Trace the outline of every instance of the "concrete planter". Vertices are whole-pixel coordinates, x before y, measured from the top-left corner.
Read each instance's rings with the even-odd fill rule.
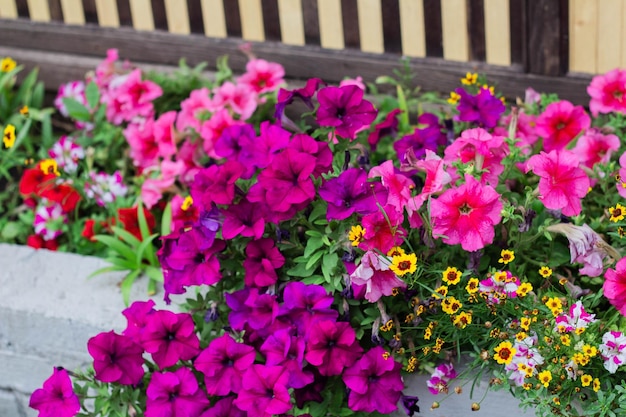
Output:
[[[94,271],[106,265],[102,259],[42,250],[37,251],[28,247],[0,244],[0,343],[0,417],[36,417],[38,413],[28,408],[28,400],[31,392],[41,386],[42,382],[51,374],[53,366],[63,366],[68,369],[76,369],[89,364],[91,359],[86,349],[88,339],[100,332],[113,329],[120,332],[125,326],[125,320],[120,312],[125,308],[117,285],[123,275],[111,273],[101,275],[87,281],[86,277]],[[465,417],[470,411],[469,387],[460,395],[454,394],[444,401],[439,409],[430,412],[429,408],[434,400],[442,401],[443,396],[433,396],[426,389],[426,375],[410,376],[407,394],[419,396],[423,416],[442,417]],[[518,408],[517,403],[507,392],[491,392],[481,406],[480,415],[486,417],[499,417],[508,411],[520,416],[532,416],[531,412],[522,413]],[[145,285],[140,282],[133,289],[131,300],[146,299]],[[475,399],[481,399],[487,385],[486,381],[475,392]],[[166,306],[158,294],[154,299],[159,309]],[[404,412],[400,411],[394,416],[404,416]]]

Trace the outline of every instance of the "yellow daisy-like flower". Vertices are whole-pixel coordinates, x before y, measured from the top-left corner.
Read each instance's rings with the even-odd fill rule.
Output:
[[[448,99],[447,100],[448,103],[452,105],[456,105],[459,101],[461,97],[459,94],[453,91],[454,92],[450,92],[450,95]]]
[[[479,280],[476,278],[470,278],[465,288],[468,293],[470,294],[474,294],[478,291],[479,287]]]
[[[623,227],[619,226],[617,230],[617,232],[620,238],[624,238],[626,235],[626,231]]]
[[[513,250],[505,249],[504,248],[501,252],[501,257],[498,261],[498,262],[506,265],[507,264],[511,262],[515,259],[515,255]]]
[[[533,290],[532,284],[528,282],[523,282],[516,290],[516,292],[517,296],[521,297],[525,297],[530,292]]]
[[[193,205],[193,199],[191,196],[187,196],[181,205],[181,210],[186,211]]]
[[[515,336],[516,340],[520,342],[521,342],[528,337],[528,334],[524,331],[519,331]]]
[[[10,148],[14,146],[16,138],[15,131],[15,126],[9,124],[5,127],[3,135],[3,141],[5,148]]]
[[[4,57],[0,62],[0,72],[9,72],[15,69],[16,65],[17,65],[16,61],[9,57]]]
[[[615,207],[610,207],[609,210],[610,216],[609,220],[613,222],[617,222],[623,220],[626,216],[626,207],[618,203]]]
[[[584,344],[582,348],[582,352],[589,357],[592,358],[596,356],[598,351],[596,347],[588,344]]]
[[[450,296],[451,297],[446,297],[442,302],[442,310],[447,314],[451,315],[456,314],[457,311],[462,307],[462,303],[454,297]]]
[[[463,273],[456,268],[454,267],[448,267],[442,274],[442,278],[444,282],[445,282],[449,285],[455,285],[460,282],[461,277]]]
[[[460,312],[458,315],[454,316],[453,320],[453,324],[458,328],[463,329],[467,327],[467,325],[471,324],[472,320],[472,314],[467,312]]]
[[[406,254],[392,257],[392,262],[388,269],[392,270],[399,277],[403,276],[408,273],[414,273],[417,268],[417,259],[416,254],[412,253],[410,254]]]
[[[495,361],[499,364],[504,365],[508,365],[512,360],[517,350],[511,345],[513,344],[509,341],[503,341],[494,349],[496,353],[495,353],[493,357]]]
[[[575,329],[575,334],[580,335],[585,332],[586,328],[582,327],[580,327]]]
[[[543,278],[547,278],[551,276],[553,271],[547,266],[543,266],[539,269],[539,273]]]
[[[554,396],[553,401],[555,405],[560,405],[561,403],[560,399],[559,397],[555,397]]]
[[[40,167],[41,171],[45,174],[49,174],[53,173],[57,176],[61,176],[58,170],[58,165],[57,163],[54,159],[50,158],[49,159],[45,159],[40,162]]]
[[[29,115],[29,109],[27,105],[23,105],[25,106],[21,107],[19,111],[22,116],[28,117]]]
[[[551,371],[547,370],[543,370],[545,371],[540,372],[538,376],[539,381],[547,388],[552,379],[552,376]]]
[[[348,235],[348,238],[351,242],[352,246],[357,247],[364,239],[365,230],[362,226],[358,225],[354,225],[351,229]]]
[[[532,321],[530,318],[526,317],[522,317],[520,321],[520,326],[523,330],[528,331],[529,331],[530,325]]]
[[[476,83],[477,81],[478,75],[477,73],[473,73],[467,72],[464,78],[461,79],[461,83],[464,85],[472,85]]]
[[[435,344],[436,345],[432,348],[433,352],[437,354],[440,353],[442,347],[445,342],[443,339],[439,338],[437,338]]]
[[[507,281],[508,276],[506,272],[507,271],[498,271],[494,273],[493,276],[494,281],[502,283]]]
[[[396,256],[405,255],[406,253],[402,248],[398,246],[394,246],[387,252],[387,256],[392,257]]]
[[[561,313],[562,311],[562,304],[561,300],[557,297],[550,297],[545,303],[545,304],[552,312],[555,316]]]
[[[585,374],[581,376],[581,385],[584,387],[590,386],[593,380],[593,378],[591,375]]]
[[[444,285],[442,285],[434,290],[432,296],[438,298],[443,298],[447,296],[448,292],[448,287]]]
[[[570,346],[571,342],[571,339],[569,335],[561,335],[560,338],[561,344],[563,344],[565,346]]]
[[[601,386],[601,384],[599,378],[594,378],[593,383],[593,387],[592,387],[595,392],[598,392],[600,390]]]

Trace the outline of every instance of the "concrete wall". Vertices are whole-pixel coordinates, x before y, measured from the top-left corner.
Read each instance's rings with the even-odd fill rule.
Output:
[[[105,274],[86,280],[88,274],[108,264],[100,259],[17,246],[0,244],[0,417],[36,417],[37,413],[27,407],[30,393],[41,386],[44,380],[50,376],[54,366],[62,366],[68,369],[77,369],[90,363],[90,357],[86,349],[88,339],[101,331],[122,330],[125,326],[125,320],[121,313],[124,307],[118,285],[122,274]],[[415,376],[410,378],[407,394],[418,395],[421,399],[422,415],[436,417],[465,417],[470,411],[469,387],[460,396],[454,394],[443,402],[443,395],[433,396],[427,391],[425,383],[427,376]],[[479,414],[484,417],[500,417],[507,409],[520,416],[529,415],[517,410],[516,402],[506,393],[489,393]],[[145,277],[133,287],[132,300],[147,298]],[[434,399],[441,401],[441,407],[433,412],[428,410]],[[154,299],[160,309],[166,307],[158,295]],[[481,399],[486,383],[475,394],[475,398]]]

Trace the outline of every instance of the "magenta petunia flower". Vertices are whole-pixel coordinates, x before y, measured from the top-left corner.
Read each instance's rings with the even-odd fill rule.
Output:
[[[575,106],[568,101],[562,100],[548,105],[542,114],[540,114],[536,120],[536,133],[543,138],[543,150],[548,151],[565,149],[570,142],[580,133],[590,127],[591,120],[582,106]]]
[[[43,384],[43,387],[36,390],[32,393],[29,403],[29,407],[39,411],[39,417],[74,417],[80,410],[80,402],[72,387],[72,383],[66,370],[62,368],[54,368],[53,373]]]
[[[360,131],[367,128],[375,120],[377,112],[371,102],[363,99],[364,91],[357,86],[351,85],[340,87],[325,87],[318,92],[317,97],[320,106],[317,111],[316,119],[320,126],[334,127],[337,135],[351,140],[356,138],[356,134]]]
[[[466,122],[474,122],[478,127],[483,127],[488,129],[496,126],[499,120],[501,115],[505,112],[506,108],[499,98],[495,97],[488,88],[481,88],[477,95],[472,95],[462,88],[458,88],[454,91],[461,96],[457,109],[459,111],[458,120]]]
[[[135,343],[140,344],[141,342],[141,336],[148,321],[148,316],[152,314],[157,310],[154,309],[155,303],[152,299],[147,301],[134,301],[129,307],[122,311],[122,314],[127,318],[127,326],[123,333],[123,335],[131,338]]]
[[[349,323],[343,322],[336,322],[328,320],[322,320],[314,323],[309,329],[305,356],[306,360],[311,364],[316,366],[320,374],[324,376],[329,376],[340,375],[344,368],[352,366],[363,352],[361,347],[356,339],[356,335],[354,330]]]
[[[278,314],[279,307],[275,295],[267,294],[259,294],[259,289],[247,287],[241,290],[225,294],[225,299],[226,303],[231,309],[229,316],[229,323],[234,330],[241,331],[247,326],[252,329],[257,330],[269,328],[274,322]]]
[[[603,285],[603,291],[604,295],[609,301],[622,315],[626,316],[626,258],[623,258],[617,262],[615,269],[609,268],[605,274],[605,281]]]
[[[314,106],[312,100],[320,85],[325,84],[320,78],[312,78],[307,81],[305,87],[293,90],[279,89],[277,96],[276,110],[274,116],[275,119],[279,120],[283,120],[284,116],[284,109],[296,99],[294,98],[300,98],[309,109],[313,110]]]
[[[369,250],[364,254],[359,265],[350,276],[353,286],[365,286],[365,299],[373,303],[377,301],[383,296],[390,296],[393,292],[394,288],[406,288],[406,283],[397,277],[395,273],[388,268],[392,261],[373,250]]]
[[[351,410],[370,413],[376,411],[385,414],[395,411],[404,386],[400,372],[403,365],[384,355],[385,351],[382,347],[378,346],[365,353],[353,366],[346,369],[343,374],[343,380],[347,387],[351,390],[348,397],[348,406]]]
[[[90,354],[94,359],[95,378],[106,383],[110,383],[114,382],[124,385],[135,385],[139,383],[143,377],[144,373],[143,364],[143,348],[134,342],[130,337],[116,334],[112,331],[105,333],[101,333],[96,336],[89,339],[87,347]]]
[[[431,219],[433,227],[432,231],[433,237],[443,237],[443,242],[450,245],[460,244],[465,251],[476,251],[493,242],[495,234],[494,226],[500,222],[503,204],[500,200],[500,195],[490,186],[481,184],[470,175],[466,175],[464,184],[459,187],[448,189],[438,198],[431,200]]]
[[[358,247],[364,250],[377,250],[383,253],[387,253],[393,246],[399,246],[406,235],[406,230],[401,226],[404,220],[404,216],[402,212],[398,212],[393,206],[389,205],[370,214],[365,215],[362,220],[362,227],[366,230],[363,236],[364,240]]]
[[[235,397],[230,396],[221,399],[215,402],[210,408],[200,415],[200,417],[247,417],[247,412],[240,410],[235,406],[233,404]]]
[[[165,310],[159,310],[149,316],[142,337],[142,345],[146,352],[151,353],[156,364],[162,369],[172,366],[180,360],[188,360],[193,358],[200,352],[199,345],[199,339],[195,332],[195,327],[191,315],[184,313],[175,313]]]
[[[275,155],[288,146],[291,138],[291,133],[283,128],[279,125],[265,121],[260,124],[260,135],[250,142],[245,143],[241,150],[239,161],[246,166],[265,168],[270,165]]]
[[[587,92],[591,97],[589,108],[594,117],[597,117],[599,113],[608,113],[615,112],[624,114],[626,111],[626,70],[620,69],[614,69],[602,75],[598,75],[593,78],[590,84],[587,88]]]
[[[243,198],[236,204],[231,205],[224,213],[224,221],[222,227],[222,237],[226,240],[230,240],[238,236],[250,237],[256,239],[261,239],[265,230],[265,206],[257,203],[250,202],[247,198]]]
[[[315,140],[311,136],[304,134],[295,134],[288,146],[288,148],[311,155],[316,158],[315,166],[313,172],[313,176],[317,178],[322,174],[331,171],[332,167],[333,154],[329,147],[328,143]]]
[[[420,127],[415,129],[413,133],[404,136],[400,139],[394,142],[393,146],[399,160],[404,164],[407,160],[407,152],[411,149],[414,156],[419,159],[423,158],[427,150],[437,152],[438,146],[446,144],[446,137],[442,132],[442,128],[439,122],[439,118],[435,115],[431,113],[424,113],[418,117],[417,123]]]
[[[313,372],[303,369],[303,365],[305,348],[305,341],[303,337],[293,335],[291,329],[283,329],[274,332],[264,341],[260,348],[266,359],[266,365],[271,366],[281,365],[289,375],[287,386],[291,388],[302,388],[314,381],[314,377]]]
[[[258,364],[250,366],[244,375],[242,389],[233,404],[242,410],[247,411],[249,417],[268,417],[285,413],[292,408],[290,395],[287,388],[288,374],[282,366],[267,366]]]
[[[246,247],[246,258],[243,263],[245,271],[244,281],[246,286],[265,287],[275,284],[278,279],[276,270],[284,265],[285,259],[277,248],[273,239],[269,238],[264,238],[258,240],[250,241]]]
[[[590,185],[590,180],[584,171],[579,167],[580,163],[579,157],[571,151],[564,150],[558,151],[553,150],[549,153],[543,152],[530,158],[527,163],[527,170],[531,170],[540,177],[539,184],[539,198],[548,209],[556,210],[561,209],[563,214],[567,216],[576,216],[582,211],[581,200],[587,193]]]
[[[238,161],[245,169],[245,173],[241,176],[247,180],[254,174],[255,166],[249,163],[249,159],[244,161],[244,151],[255,146],[257,139],[256,133],[253,126],[249,124],[234,124],[225,128],[220,136],[215,143],[213,150],[216,155],[220,158],[224,158],[229,161]]]
[[[237,393],[241,390],[242,377],[245,372],[254,362],[256,353],[253,347],[241,343],[237,343],[229,334],[225,334],[210,342],[209,346],[203,350],[194,362],[194,368],[204,374],[207,393],[212,396],[217,395],[223,396],[232,392]]]
[[[234,161],[229,161],[221,165],[213,165],[198,172],[191,187],[191,193],[194,203],[208,211],[212,208],[212,203],[228,205],[232,203],[235,195],[235,182],[245,173],[245,167],[238,162]]]
[[[374,126],[374,130],[369,134],[368,139],[368,143],[373,151],[377,149],[377,145],[382,138],[386,137],[390,137],[395,138],[396,134],[397,135],[399,123],[397,115],[403,111],[396,108],[387,114],[384,120]]]
[[[292,281],[285,285],[283,295],[284,300],[280,312],[281,316],[288,316],[296,325],[301,334],[305,334],[313,323],[320,320],[336,320],[338,316],[338,312],[331,307],[334,300],[333,296],[327,292],[323,286],[313,284],[309,285],[296,281]]]
[[[280,64],[260,59],[251,59],[246,66],[246,72],[238,80],[239,83],[247,84],[257,93],[261,93],[273,91],[277,89],[279,85],[285,83],[283,78],[285,74],[284,68]]]
[[[145,417],[177,417],[181,416],[190,417],[199,417],[204,410],[209,406],[209,401],[204,393],[200,390],[195,376],[191,370],[185,367],[181,367],[175,371],[162,373],[158,372],[153,373],[152,377],[146,392],[146,406]]]
[[[620,146],[620,139],[615,134],[603,134],[598,128],[591,128],[578,138],[576,145],[572,150],[580,159],[581,163],[587,167],[593,170],[595,164],[605,164],[610,162],[612,154],[618,150]]]

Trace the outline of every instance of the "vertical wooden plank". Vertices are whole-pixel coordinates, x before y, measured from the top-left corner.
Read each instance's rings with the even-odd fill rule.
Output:
[[[320,34],[320,26],[317,0],[302,0],[302,6],[305,40],[305,44],[312,45],[321,45]]]
[[[0,18],[4,18],[13,19],[18,17],[18,13],[16,5],[14,0],[0,0]]]
[[[486,59],[485,9],[486,5],[484,0],[471,0],[467,2],[467,27],[469,43],[469,59],[475,61],[485,61]]]
[[[82,4],[84,12],[84,18],[86,23],[98,24],[99,19],[95,2],[97,0],[82,0]]]
[[[133,26],[134,29],[139,30],[147,30],[149,31],[154,30],[154,21],[153,19],[151,1],[149,0],[129,0]]]
[[[617,68],[621,65],[622,59],[621,54],[624,40],[621,36],[623,26],[625,22],[622,19],[624,3],[623,0],[598,0],[598,38],[597,42],[600,47],[598,49],[596,72],[601,73]]]
[[[400,16],[400,23],[402,43],[402,53],[407,56],[422,57],[426,56],[426,47],[424,21],[424,7],[423,0],[399,0]]]
[[[30,13],[30,19],[34,21],[46,22],[51,20],[50,15],[50,10],[49,5],[47,0],[28,0],[28,9]]]
[[[621,61],[621,66],[622,68],[626,68],[626,5],[622,5],[622,23],[621,27],[622,31],[621,38],[622,38]]]
[[[498,0],[484,0],[485,28],[485,38],[486,60],[488,64],[503,65],[507,66],[511,64],[511,48],[509,10],[509,2]]]
[[[526,15],[527,11],[526,0],[509,0],[509,18],[510,26],[509,37],[510,35],[511,62],[517,64],[521,64],[524,70],[528,72],[527,46],[527,32]]]
[[[120,27],[120,19],[119,19],[117,3],[113,1],[109,0],[95,0],[95,2],[98,18],[99,25],[105,27]]]
[[[225,22],[226,26],[227,36],[232,37],[242,37],[242,24],[240,14],[239,2],[236,0],[223,0],[223,6],[225,17]]]
[[[459,61],[467,61],[469,57],[469,43],[467,29],[467,11],[466,0],[447,0],[442,3],[442,24],[443,46],[443,53],[444,59]]]
[[[133,22],[131,8],[129,0],[116,0],[117,9],[119,18],[119,24],[122,26],[126,26],[133,27]]]
[[[190,27],[189,16],[186,2],[178,0],[165,0],[165,8],[169,32],[179,34],[190,34]]]
[[[52,21],[59,22],[64,22],[64,17],[61,2],[60,0],[48,0],[48,4],[50,13],[50,18]]]
[[[357,0],[341,0],[342,21],[343,29],[344,43],[346,48],[352,48],[359,49],[361,48],[359,28],[358,9]]]
[[[210,37],[223,38],[227,36],[226,23],[224,15],[224,8],[222,0],[201,0],[202,13],[204,24],[204,32],[206,36]]]
[[[535,0],[527,2],[528,41],[527,45],[528,71],[532,73],[554,76],[564,75],[567,70],[567,50],[562,50],[566,45],[568,34],[568,18],[562,14],[567,13],[567,0]]]
[[[401,53],[402,49],[402,36],[400,24],[400,17],[399,0],[388,0],[381,4],[382,8],[382,24],[384,47],[385,52]]]
[[[64,21],[67,25],[68,24],[84,25],[85,21],[85,17],[81,0],[61,0],[61,6],[63,11]]]
[[[278,0],[261,0],[262,17],[264,32],[264,36],[266,40],[276,41],[280,41],[282,37],[278,5]]]
[[[278,0],[279,17],[280,21],[282,42],[286,44],[297,45],[304,45],[305,41],[304,36],[304,29],[302,4],[300,0]]]
[[[597,64],[597,0],[571,0],[570,9],[570,70],[578,72],[596,73]]]
[[[167,13],[166,11],[165,0],[151,0],[151,4],[153,20],[155,29],[161,30],[168,31],[169,26]]]
[[[341,5],[339,0],[318,0],[318,10],[321,46],[325,48],[334,49],[344,49],[343,30],[341,11]],[[361,39],[361,46],[363,46],[363,39]]]
[[[425,33],[426,53],[427,57],[443,57],[442,21],[441,2],[440,0],[423,0],[424,10]]]
[[[204,34],[204,22],[203,18],[201,0],[188,0],[186,1],[188,11],[190,32],[196,34]]]
[[[242,38],[246,40],[255,41],[263,41],[265,40],[262,10],[260,0],[239,0],[239,4],[242,30]]]
[[[359,32],[360,36],[361,50],[365,52],[380,53],[384,52],[381,5],[379,0],[357,0],[358,10]]]
[[[17,11],[18,17],[23,18],[30,18],[30,12],[28,2],[25,0],[15,0]]]

